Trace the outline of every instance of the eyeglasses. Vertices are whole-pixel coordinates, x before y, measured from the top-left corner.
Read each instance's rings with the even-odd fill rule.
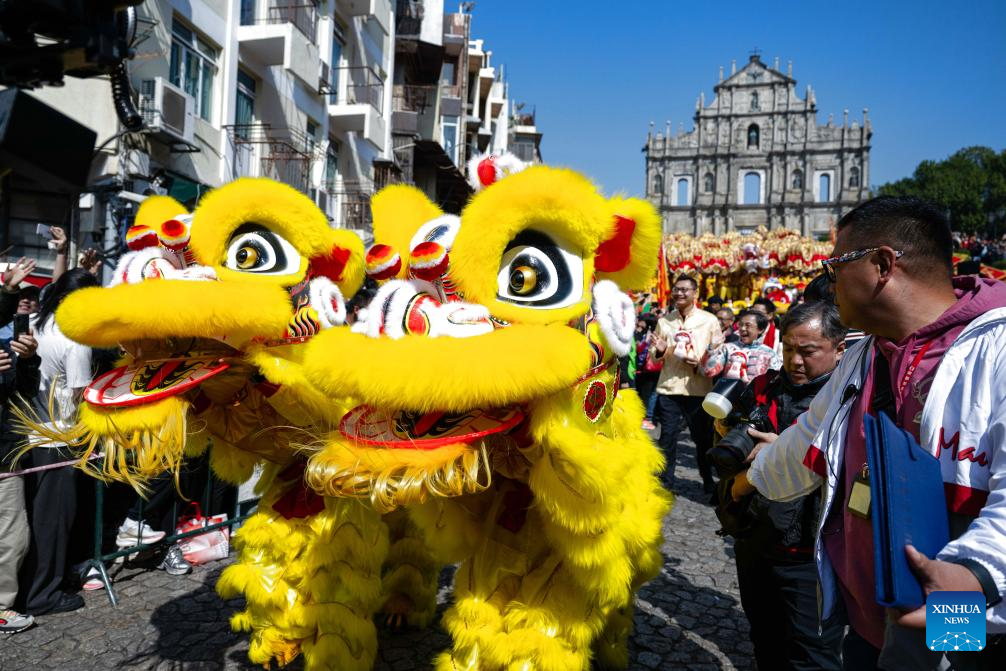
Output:
[[[684,288],[680,288],[674,287],[671,292],[673,294],[687,294],[691,293],[695,290],[690,287]]]
[[[873,247],[864,249],[851,251],[839,256],[829,258],[821,261],[828,279],[832,283],[836,282],[837,276],[835,266],[839,264],[855,261],[881,249],[880,247]],[[895,258],[900,258],[905,252],[894,249]]]

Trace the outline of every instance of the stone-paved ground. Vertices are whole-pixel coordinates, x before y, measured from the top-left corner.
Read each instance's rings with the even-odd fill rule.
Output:
[[[212,588],[226,561],[198,568],[189,576],[173,577],[157,570],[121,569],[114,578],[120,606],[112,609],[103,591],[85,593],[86,607],[78,612],[39,617],[35,628],[0,640],[0,670],[102,671],[120,668],[165,671],[216,671],[260,668],[247,663],[245,638],[230,631],[227,619],[242,606],[240,600],[222,602]],[[638,671],[649,669],[753,669],[747,623],[740,608],[731,545],[713,533],[718,526],[711,508],[706,504],[689,446],[683,446],[685,454],[679,456],[679,496],[664,526],[666,563],[660,576],[641,591],[637,601],[635,633],[630,643],[630,669]],[[448,637],[437,627],[427,631],[382,632],[377,671],[398,671],[427,668],[435,652],[448,646]],[[451,570],[444,571],[439,599],[442,613],[450,593]],[[287,668],[295,671],[303,668],[299,660]]]

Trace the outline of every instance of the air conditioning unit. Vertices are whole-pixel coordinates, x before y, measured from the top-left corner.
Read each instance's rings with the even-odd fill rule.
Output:
[[[140,109],[145,125],[156,133],[166,136],[169,141],[189,143],[193,142],[194,110],[194,101],[191,96],[165,79],[159,77],[152,79],[142,80],[139,95]]]

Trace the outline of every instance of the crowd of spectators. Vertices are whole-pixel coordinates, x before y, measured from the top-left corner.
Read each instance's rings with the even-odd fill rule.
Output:
[[[739,504],[732,501],[728,490],[733,477],[746,467],[756,445],[747,428],[776,432],[794,421],[826,382],[845,350],[847,331],[840,323],[831,284],[823,274],[808,284],[780,321],[775,303],[763,296],[737,312],[715,295],[702,302],[697,295],[699,283],[687,275],[675,279],[667,308],[657,305],[650,294],[637,297],[636,353],[633,361],[634,385],[647,410],[643,428],[659,432],[657,440],[667,460],[663,483],[674,491],[678,436],[686,426],[696,446],[696,459],[710,505],[716,505],[723,533],[735,536],[735,555],[742,606],[751,624],[751,635],[759,668],[783,669],[792,668],[840,669],[843,626],[837,617],[818,623],[815,600],[817,577],[813,558],[814,520],[819,513],[819,498],[810,494],[782,504],[755,495]],[[720,379],[742,391],[728,417],[713,421],[702,402],[709,392],[721,389]]]
[[[834,256],[823,262],[824,269],[778,320],[773,302],[763,296],[738,313],[714,298],[701,303],[693,277],[677,277],[667,307],[656,305],[651,294],[638,297],[641,328],[637,328],[636,388],[650,411],[643,426],[656,431],[666,459],[665,484],[680,495],[694,496],[674,481],[678,434],[687,425],[695,446],[699,472],[721,524],[720,534],[732,536],[742,607],[747,617],[759,669],[1000,669],[1006,666],[1006,635],[1003,627],[1002,480],[1002,388],[987,371],[1001,369],[1006,284],[977,276],[977,265],[1002,263],[1006,240],[953,235],[938,208],[917,199],[882,197],[855,208],[839,222]],[[924,597],[937,591],[977,591],[985,595],[989,645],[966,660],[928,645],[925,607],[883,608],[874,556],[870,488],[885,491],[900,474],[874,471],[867,456],[865,427],[865,416],[887,415],[899,433],[936,458],[943,487],[915,494],[946,501],[951,540],[938,552],[921,553],[909,543],[901,548]],[[954,267],[952,250],[969,253],[971,263]],[[637,372],[659,370],[656,384]],[[966,481],[968,498],[952,495]],[[957,443],[979,446],[958,454]],[[953,452],[946,448],[944,434],[952,436]],[[886,543],[906,543],[892,535]]]
[[[953,240],[955,251],[969,253],[971,260],[988,265],[1001,265],[1001,262],[1006,261],[1006,234],[999,238],[979,237],[974,234],[967,235],[960,233],[953,233]]]
[[[64,337],[53,317],[60,303],[75,290],[98,285],[102,259],[93,249],[82,252],[76,268],[67,270],[67,236],[61,227],[50,228],[51,248],[55,253],[52,276],[42,289],[34,284],[37,261],[25,257],[5,265],[0,286],[0,634],[16,633],[32,626],[37,615],[77,610],[85,604],[78,591],[105,587],[93,562],[95,526],[95,483],[83,473],[66,465],[75,459],[69,446],[40,445],[25,452],[22,447],[34,437],[23,430],[13,411],[15,405],[39,423],[58,430],[72,427],[84,389],[96,375],[111,369],[121,352],[92,349]],[[180,499],[172,473],[150,482],[150,494],[145,502],[126,485],[110,485],[105,491],[102,553],[157,542],[173,531]],[[191,571],[177,543],[134,556],[175,576]],[[179,478],[181,489],[191,496],[203,491],[209,465],[204,458],[187,466]]]

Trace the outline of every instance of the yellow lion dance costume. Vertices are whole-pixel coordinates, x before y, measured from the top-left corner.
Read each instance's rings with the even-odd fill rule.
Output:
[[[625,668],[634,590],[661,570],[661,522],[671,503],[657,478],[664,459],[641,428],[644,411],[634,391],[619,390],[617,357],[629,353],[634,329],[633,305],[621,289],[643,289],[655,274],[660,221],[650,205],[636,199],[604,199],[588,180],[570,171],[538,166],[524,169],[512,156],[486,158],[470,165],[482,188],[458,218],[443,214],[415,188],[392,185],[374,198],[375,235],[382,242],[368,252],[368,270],[386,281],[353,331],[333,328],[311,341],[304,362],[307,377],[327,393],[361,401],[340,421],[339,432],[322,437],[307,465],[307,483],[326,496],[367,498],[379,512],[405,507],[443,563],[458,562],[454,600],[444,619],[454,645],[435,660],[437,670],[587,670],[593,657],[610,668]]]
[[[217,588],[225,597],[244,595],[248,607],[233,617],[233,627],[251,632],[250,658],[259,664],[285,664],[303,652],[307,669],[369,669],[378,646],[372,616],[382,607],[418,626],[429,622],[435,610],[437,567],[404,514],[380,517],[373,508],[355,499],[321,497],[303,486],[304,459],[293,447],[305,434],[329,431],[346,411],[342,400],[320,393],[302,374],[305,345],[320,331],[346,328],[344,296],[352,296],[363,282],[363,243],[353,232],[332,230],[323,214],[306,197],[287,186],[266,180],[242,179],[209,193],[192,215],[171,198],[153,197],[144,202],[126,238],[131,250],[117,266],[113,287],[82,290],[67,297],[55,316],[67,336],[92,346],[123,346],[128,353],[122,367],[94,381],[85,394],[77,426],[67,433],[48,433],[47,439],[76,447],[86,470],[91,453],[105,451],[98,476],[122,479],[142,489],[143,478],[178,469],[184,454],[199,454],[212,440],[211,465],[220,476],[236,484],[249,478],[256,463],[264,462],[258,510],[235,535],[239,561],[225,570]]]

